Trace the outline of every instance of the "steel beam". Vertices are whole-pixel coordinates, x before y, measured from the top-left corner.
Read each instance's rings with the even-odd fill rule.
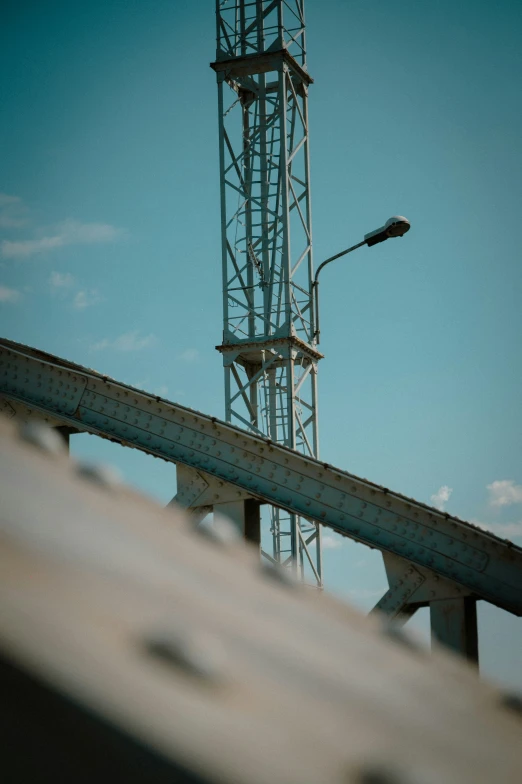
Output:
[[[416,608],[412,603],[412,599],[415,594],[426,578],[422,572],[411,564],[406,563],[404,571],[398,575],[393,581],[390,581],[390,587],[373,609],[370,614],[381,612],[389,616],[390,619],[407,620],[415,612]]]
[[[20,418],[47,417],[55,423],[94,433],[176,463],[182,463],[225,484],[232,484],[249,495],[300,515],[316,520],[349,537],[398,556],[464,587],[473,596],[485,599],[518,615],[522,615],[522,550],[508,541],[421,503],[221,421],[110,379],[85,368],[33,349],[3,339],[0,343],[0,392]]]
[[[430,603],[430,614],[432,637],[442,644],[448,647],[478,665],[478,639],[477,622],[476,599],[471,597],[456,598],[439,600]]]

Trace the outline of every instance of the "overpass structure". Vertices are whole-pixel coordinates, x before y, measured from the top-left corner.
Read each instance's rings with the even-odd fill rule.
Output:
[[[259,516],[254,512],[261,503],[271,504],[289,513],[309,519],[382,552],[390,588],[374,608],[403,621],[424,605],[430,608],[432,632],[437,639],[472,660],[478,661],[476,602],[483,599],[518,616],[522,615],[522,550],[510,542],[438,510],[243,429],[137,389],[69,361],[2,338],[0,342],[0,406],[5,416],[22,421],[43,420],[67,433],[88,432],[177,464],[178,470],[178,503],[200,516],[212,509],[225,511],[231,516],[240,509],[246,538],[259,543]],[[309,544],[303,537],[302,546],[305,553]]]

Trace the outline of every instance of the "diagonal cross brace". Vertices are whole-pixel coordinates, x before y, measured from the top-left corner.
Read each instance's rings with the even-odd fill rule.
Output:
[[[408,564],[402,575],[394,582],[372,610],[370,614],[377,612],[385,613],[391,620],[401,616],[412,614],[408,609],[409,601],[417,591],[426,578],[422,573],[411,564]]]

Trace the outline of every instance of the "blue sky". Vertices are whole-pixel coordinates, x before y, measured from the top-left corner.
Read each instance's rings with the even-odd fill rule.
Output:
[[[307,0],[309,70],[316,82],[310,89],[311,168],[315,263],[357,241],[393,214],[406,214],[413,226],[406,238],[359,250],[322,273],[320,400],[321,454],[327,461],[423,501],[444,504],[447,510],[522,543],[522,418],[520,414],[522,310],[522,271],[518,225],[522,191],[521,137],[522,6],[515,2],[403,2],[392,6],[383,0]],[[5,0],[0,13],[0,71],[3,75],[0,136],[0,313],[1,335],[47,350],[211,414],[223,416],[223,380],[218,345],[222,329],[216,98],[215,76],[208,66],[215,54],[213,0],[46,0]],[[328,535],[325,562],[327,587],[368,610],[386,585],[378,553]],[[480,604],[482,668],[490,675],[521,686],[522,623],[502,611]],[[175,492],[175,468],[88,436],[74,439],[73,453],[118,464],[127,480],[165,503]],[[415,624],[425,633],[425,612]]]

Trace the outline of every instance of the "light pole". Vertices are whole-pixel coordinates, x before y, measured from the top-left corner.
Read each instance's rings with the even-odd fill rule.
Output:
[[[317,345],[320,341],[319,312],[319,274],[325,265],[365,245],[369,247],[393,237],[402,237],[411,227],[410,223],[404,216],[393,216],[381,227],[365,235],[364,240],[333,256],[327,259],[320,264],[316,271],[312,287],[314,296],[315,322],[315,333],[314,335]]]

